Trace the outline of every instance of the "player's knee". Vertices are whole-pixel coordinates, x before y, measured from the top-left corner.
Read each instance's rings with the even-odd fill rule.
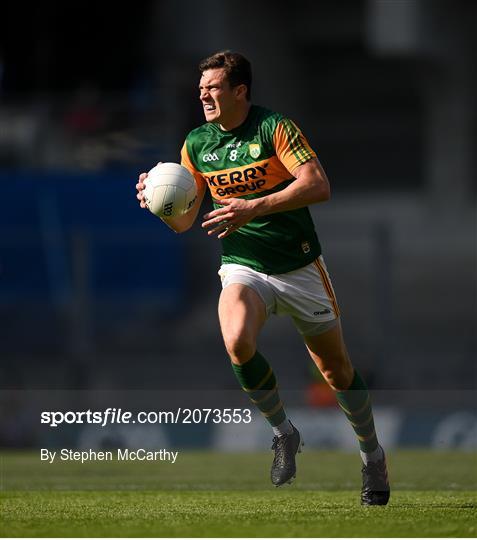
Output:
[[[254,355],[256,347],[254,340],[244,335],[232,335],[224,337],[225,344],[227,352],[231,360],[235,364],[242,364],[248,361]]]

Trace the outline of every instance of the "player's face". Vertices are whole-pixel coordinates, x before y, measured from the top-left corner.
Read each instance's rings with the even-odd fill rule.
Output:
[[[228,120],[232,118],[236,112],[236,108],[238,101],[236,88],[231,88],[229,82],[226,77],[225,71],[221,68],[217,68],[204,71],[199,83],[200,97],[203,107],[205,117],[207,122],[214,122],[226,125]]]

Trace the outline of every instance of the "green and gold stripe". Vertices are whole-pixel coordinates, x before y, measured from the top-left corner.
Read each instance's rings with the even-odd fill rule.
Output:
[[[253,357],[247,362],[241,365],[232,364],[233,369],[244,391],[248,394],[250,399],[257,407],[272,426],[276,426],[285,420],[286,417],[281,400],[279,395],[277,382],[273,370],[263,356],[257,351]]]
[[[296,125],[291,121],[285,118],[282,122],[285,131],[287,135],[288,139],[289,146],[298,162],[302,164],[309,160],[313,155],[309,149],[304,145],[300,135],[300,132]]]
[[[339,405],[346,415],[357,437],[360,447],[363,452],[371,452],[377,448],[378,444],[375,428],[374,421],[369,392],[364,382],[355,370],[353,381],[347,390],[336,392],[337,400]]]

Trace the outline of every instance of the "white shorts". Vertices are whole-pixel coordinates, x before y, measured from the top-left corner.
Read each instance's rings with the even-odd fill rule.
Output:
[[[220,268],[218,273],[221,279],[223,288],[235,283],[243,284],[252,288],[261,298],[265,304],[267,317],[271,314],[284,315],[290,315],[300,333],[304,335],[316,335],[322,333],[335,325],[339,316],[339,309],[329,275],[322,255],[313,262],[308,265],[297,270],[282,274],[267,275],[240,264],[223,264]]]

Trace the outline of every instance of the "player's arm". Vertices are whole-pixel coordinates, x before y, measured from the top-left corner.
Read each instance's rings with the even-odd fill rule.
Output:
[[[209,228],[208,235],[218,234],[218,238],[223,238],[256,217],[269,214],[298,209],[313,204],[325,201],[330,198],[330,187],[326,175],[317,158],[312,158],[307,162],[298,166],[293,172],[295,180],[284,189],[278,192],[260,198],[249,200],[237,198],[227,199],[221,202],[223,206],[205,215],[202,227]]]
[[[209,229],[208,234],[218,234],[218,238],[223,238],[235,230],[258,216],[298,209],[309,205],[328,200],[330,196],[330,186],[326,175],[314,152],[309,146],[301,131],[289,120],[283,120],[278,126],[274,135],[274,143],[277,156],[290,173],[296,179],[283,190],[263,197],[251,200],[236,198],[223,201],[223,207],[205,215],[202,226]]]
[[[322,167],[317,158],[311,158],[310,160],[299,166],[292,173],[296,179],[284,189],[278,192],[250,201],[257,216],[292,210],[304,207],[313,204],[326,201],[330,198],[330,186],[326,175]]]
[[[326,175],[314,152],[301,131],[290,119],[282,119],[278,124],[273,135],[273,142],[277,157],[295,179],[284,190],[256,200],[255,209],[258,215],[264,215],[284,211],[292,210],[328,200],[330,196],[330,186]]]
[[[191,228],[196,219],[207,188],[205,181],[198,171],[196,170],[188,156],[185,143],[181,151],[181,164],[190,171],[195,180],[197,187],[197,197],[195,203],[188,212],[180,216],[166,218],[161,216],[161,220],[168,226],[177,233],[181,233],[185,232]],[[144,181],[147,177],[147,173],[140,173],[139,180],[136,186],[138,192],[137,197],[142,208],[148,208],[143,198],[143,191],[145,187]]]

